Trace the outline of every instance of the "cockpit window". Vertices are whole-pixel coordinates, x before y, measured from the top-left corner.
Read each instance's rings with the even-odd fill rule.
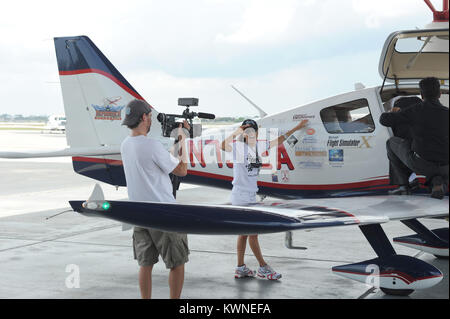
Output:
[[[375,127],[373,119],[366,99],[359,99],[357,100],[324,108],[320,111],[320,115],[325,128],[329,134],[352,133],[369,133],[374,131]]]

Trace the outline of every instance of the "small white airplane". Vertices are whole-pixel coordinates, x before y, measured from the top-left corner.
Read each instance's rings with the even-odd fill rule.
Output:
[[[400,221],[413,230],[415,235],[395,238],[394,242],[448,259],[448,228],[429,230],[417,219],[449,216],[448,195],[442,200],[433,199],[423,194],[424,188],[412,196],[389,196],[388,162],[384,143],[394,133],[378,123],[379,116],[392,107],[392,101],[399,96],[420,95],[418,83],[422,78],[432,76],[441,79],[442,101],[448,108],[449,47],[448,0],[444,0],[444,10],[440,13],[433,8],[435,20],[423,29],[394,32],[388,36],[381,54],[379,72],[383,79],[382,85],[370,88],[357,84],[356,90],[270,115],[258,108],[261,117],[257,122],[261,129],[277,129],[279,134],[283,134],[301,120],[309,119],[309,126],[275,150],[262,156],[268,160],[258,182],[260,194],[281,199],[277,201],[266,201],[247,207],[224,205],[187,205],[163,203],[120,201],[106,201],[98,185],[88,201],[70,201],[72,208],[81,214],[109,218],[128,224],[186,233],[205,234],[237,234],[287,232],[299,229],[340,226],[359,226],[378,257],[359,263],[333,267],[334,273],[365,283],[371,278],[376,277],[382,290],[387,294],[407,295],[417,289],[429,288],[440,282],[443,276],[441,271],[419,259],[397,254],[380,225],[389,221]],[[120,151],[120,143],[129,134],[129,130],[121,125],[126,104],[133,99],[143,99],[87,36],[54,38],[67,123],[65,129],[69,149],[43,153],[0,153],[0,157],[19,158],[62,156],[72,156],[74,170],[80,174],[116,186],[126,186]],[[232,166],[219,147],[224,135],[223,130],[209,129],[189,140],[189,170],[182,182],[231,189]],[[173,138],[161,136],[163,126],[158,120],[159,112],[154,109],[149,137],[160,139],[169,149],[173,143]],[[171,120],[175,120],[175,116],[166,115]]]
[[[66,118],[64,115],[50,115],[46,124],[45,129],[49,131],[60,131],[65,132]]]

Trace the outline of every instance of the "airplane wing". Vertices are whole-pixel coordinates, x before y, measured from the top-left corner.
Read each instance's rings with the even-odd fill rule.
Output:
[[[44,152],[0,152],[0,158],[16,159],[23,158],[30,158],[53,157],[76,156],[91,156],[114,155],[120,155],[120,145],[116,145],[112,146],[90,147],[72,148],[68,148],[61,150],[50,151]]]
[[[394,220],[400,220],[413,230],[418,230],[418,235],[394,238],[398,243],[406,242],[409,247],[448,258],[448,228],[429,231],[416,218],[449,216],[449,198],[439,200],[423,196],[382,196],[329,199],[266,201],[249,206],[179,204],[173,203],[118,201],[106,201],[99,185],[97,185],[88,201],[70,201],[73,210],[87,216],[95,216],[108,218],[128,224],[168,231],[192,234],[219,235],[261,234],[315,228],[354,225],[358,225],[378,257],[373,259],[346,265],[335,266],[331,269],[335,274],[365,283],[373,276],[378,280],[380,289],[388,294],[399,295],[408,295],[416,289],[425,289],[437,284],[443,279],[443,273],[435,267],[414,257],[397,254],[386,235],[379,224]]]
[[[193,234],[226,235],[275,233],[303,229],[355,225],[381,224],[393,220],[448,216],[449,208],[448,198],[441,200],[434,199],[422,196],[371,196],[367,197],[332,199],[298,200],[276,201],[267,201],[249,206],[213,205],[203,205],[149,202],[115,201],[106,201],[101,198],[84,201],[70,201],[73,210],[83,215],[109,218],[123,223],[167,231]]]

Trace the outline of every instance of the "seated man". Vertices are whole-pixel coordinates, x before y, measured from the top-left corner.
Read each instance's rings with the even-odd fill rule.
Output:
[[[390,112],[401,112],[422,102],[422,100],[415,96],[409,96],[405,97],[400,97],[396,99]],[[398,124],[391,126],[394,136],[399,137],[408,141],[411,143],[412,139],[411,131],[411,127],[410,123],[396,123]],[[411,191],[419,187],[419,182],[417,178],[415,173],[411,170],[409,170],[410,175],[409,180],[409,187]],[[393,182],[399,179],[393,176],[395,172],[390,162],[389,171],[390,181],[392,185],[397,185]],[[400,193],[401,195],[404,191],[400,188],[393,191],[390,191],[389,194],[395,194]]]
[[[399,189],[394,194],[410,194],[408,179],[412,171],[418,174],[425,175],[427,179],[426,184],[432,188],[432,197],[442,199],[447,189],[449,173],[449,110],[439,102],[440,84],[437,78],[426,78],[419,82],[423,102],[399,112],[395,111],[381,114],[380,123],[385,126],[394,127],[404,124],[410,125],[411,141],[397,136],[391,137],[387,142],[387,154],[392,166],[391,184],[399,185]]]

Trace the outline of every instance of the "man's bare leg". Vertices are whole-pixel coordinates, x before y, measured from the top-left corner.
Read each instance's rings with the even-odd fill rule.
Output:
[[[152,285],[152,271],[153,265],[151,266],[141,266],[139,272],[139,283],[141,295],[142,299],[151,299]]]
[[[184,272],[185,274],[184,264],[178,266],[171,269],[169,274],[169,278],[170,298],[173,299],[178,299],[180,298],[184,282]]]

